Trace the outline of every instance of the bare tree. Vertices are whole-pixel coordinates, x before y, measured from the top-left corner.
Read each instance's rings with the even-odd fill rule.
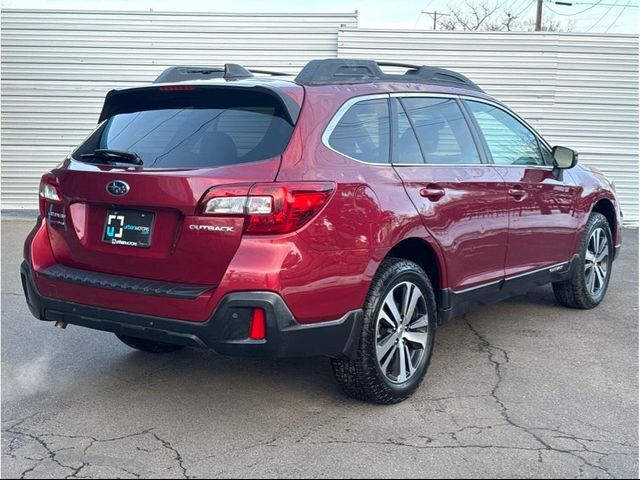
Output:
[[[440,27],[446,30],[465,30],[469,31],[486,30],[498,30],[499,24],[496,20],[496,17],[499,12],[500,6],[498,3],[490,4],[473,0],[465,0],[461,6],[450,7],[449,14],[440,21]]]
[[[507,31],[512,31],[519,24],[518,19],[518,17],[506,11],[505,15],[506,17],[503,22],[504,29]]]
[[[450,5],[448,15],[438,17],[438,24],[441,29],[446,30],[487,31],[533,31],[536,23],[532,20],[520,20],[521,12],[510,11],[509,6],[505,7],[508,2],[493,0],[464,0],[464,2],[456,2],[454,6]],[[573,31],[575,25],[571,21],[564,24],[556,19],[545,19],[542,29],[548,31]]]

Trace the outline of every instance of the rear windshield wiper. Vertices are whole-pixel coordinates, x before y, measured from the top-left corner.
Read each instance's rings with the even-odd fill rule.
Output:
[[[135,152],[131,152],[111,149],[97,149],[91,153],[80,154],[80,158],[87,160],[92,160],[110,162],[128,163],[138,165],[143,165],[143,160]]]

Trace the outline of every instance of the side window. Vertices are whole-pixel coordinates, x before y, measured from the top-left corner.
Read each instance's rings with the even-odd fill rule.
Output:
[[[397,99],[391,99],[394,103],[396,126],[394,142],[394,163],[403,164],[424,164],[424,159],[411,124],[402,106]]]
[[[484,103],[472,101],[466,101],[485,138],[495,164],[502,165],[545,165],[536,137],[526,126],[503,110]]]
[[[481,160],[469,128],[460,108],[454,99],[446,98],[418,97],[401,98],[401,102],[414,125],[418,141],[423,152],[427,164],[480,164]]]
[[[364,100],[353,105],[341,118],[329,137],[329,145],[338,152],[361,161],[382,164],[389,162],[390,127],[388,102],[386,98],[380,99]]]

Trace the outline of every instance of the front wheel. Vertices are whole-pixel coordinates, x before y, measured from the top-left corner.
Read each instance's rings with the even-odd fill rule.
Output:
[[[585,309],[591,309],[600,304],[604,297],[610,281],[613,257],[613,244],[611,232],[607,219],[601,213],[592,213],[586,225],[580,248],[578,266],[574,270],[572,277],[566,281],[553,283],[553,287],[555,295],[559,303],[570,308]]]
[[[382,404],[397,403],[409,397],[420,385],[427,371],[433,350],[436,324],[436,307],[435,296],[428,277],[418,264],[404,259],[390,258],[382,263],[373,281],[365,304],[363,324],[356,360],[332,359],[332,366],[336,379],[346,395],[359,400]]]

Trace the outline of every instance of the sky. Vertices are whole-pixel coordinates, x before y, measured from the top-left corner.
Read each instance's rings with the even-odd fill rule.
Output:
[[[172,0],[85,0],[0,0],[2,8],[24,8],[122,10],[153,11],[222,12],[306,12],[340,13],[358,11],[358,26],[364,28],[381,28],[432,29],[434,20],[425,11],[448,12],[448,6],[460,3],[453,0],[388,0],[384,1],[342,0],[327,0],[302,2],[298,0],[215,0],[192,0],[180,2]],[[557,0],[545,0],[543,13],[546,18],[552,17],[563,22],[573,20],[575,32],[607,33],[638,33],[638,0],[560,0],[572,6],[556,5]],[[502,10],[515,14],[524,20],[535,18],[535,0],[484,0],[490,4],[502,3]]]

